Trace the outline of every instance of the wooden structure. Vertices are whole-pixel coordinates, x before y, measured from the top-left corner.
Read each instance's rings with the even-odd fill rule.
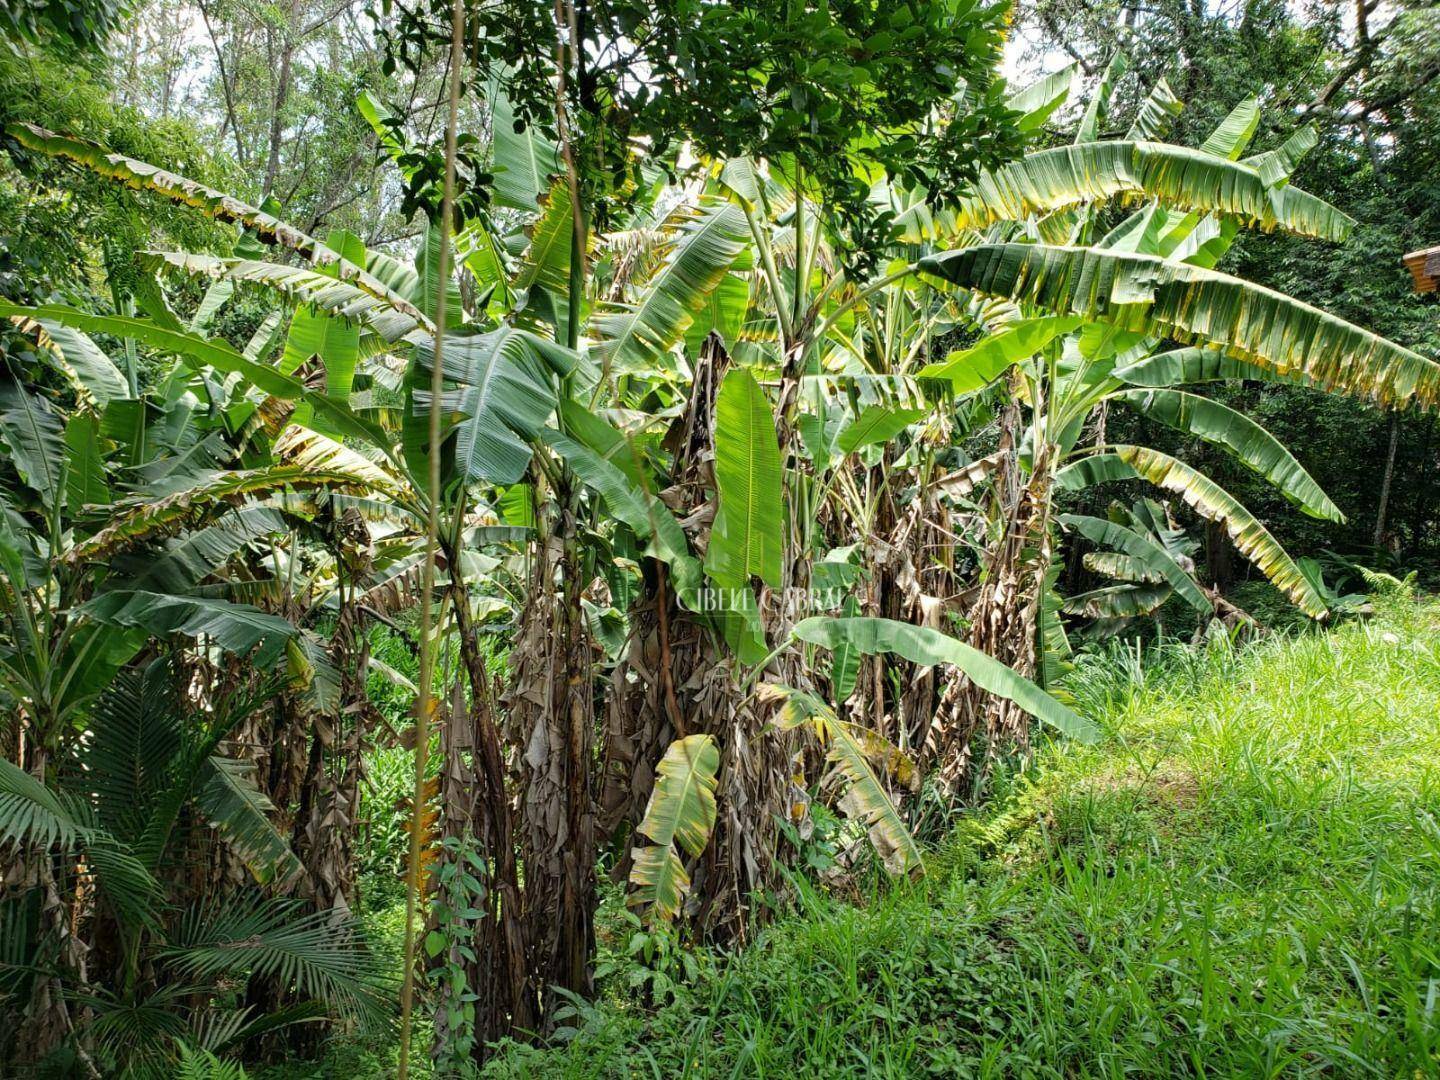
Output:
[[[1413,276],[1415,291],[1419,293],[1434,292],[1440,284],[1440,246],[1415,251],[1404,256],[1402,260]]]

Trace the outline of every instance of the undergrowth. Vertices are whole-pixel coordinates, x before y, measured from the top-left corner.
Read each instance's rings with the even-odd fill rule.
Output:
[[[560,1042],[546,1049],[509,1045],[486,1069],[492,1077],[887,1076],[1435,1075],[1440,1069],[1438,928],[1440,909],[1440,606],[1395,601],[1366,622],[1236,649],[1223,637],[1201,646],[1083,657],[1069,681],[1077,705],[1103,722],[1109,736],[1100,747],[1050,746],[996,807],[964,821],[932,857],[925,879],[841,900],[802,883],[794,912],[724,963],[708,960],[654,1012],[638,1007],[629,979],[614,978],[600,1003],[577,1005]]]

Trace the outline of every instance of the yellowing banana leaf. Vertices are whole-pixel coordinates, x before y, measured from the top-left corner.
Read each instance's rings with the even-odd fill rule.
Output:
[[[53,157],[71,160],[103,176],[114,179],[132,188],[152,192],[176,202],[196,208],[218,220],[240,225],[293,250],[313,256],[321,245],[315,238],[267,213],[205,185],[139,160],[113,153],[90,141],[56,134],[28,122],[8,125],[7,132],[28,149]]]
[[[1171,389],[1120,391],[1113,396],[1147,417],[1227,449],[1243,464],[1272,483],[1288,500],[1312,517],[1339,522],[1345,521],[1345,516],[1286,447],[1260,425],[1218,401]]]
[[[652,922],[673,920],[679,912],[690,885],[678,848],[697,857],[703,850],[715,825],[716,815],[715,787],[720,755],[710,734],[689,735],[672,743],[661,760],[646,813],[637,831],[654,845],[635,849],[630,881],[634,890],[627,903],[645,908]]]
[[[877,758],[894,768],[904,784],[913,778],[913,763],[873,732],[839,720],[827,705],[809,693],[778,684],[766,683],[756,689],[760,698],[780,704],[773,721],[776,727],[784,731],[810,722],[827,752],[827,758],[846,780],[847,789],[842,808],[865,824],[878,853],[888,869],[899,875],[923,869],[922,852],[871,764]]]
[[[1271,369],[1231,357],[1216,349],[1191,346],[1152,354],[1112,370],[1114,377],[1132,385],[1148,387],[1162,387],[1237,379],[1270,382],[1305,384],[1305,378],[1281,376]]]
[[[53,320],[33,320],[14,316],[11,321],[23,332],[34,336],[41,347],[41,355],[66,377],[81,395],[89,398],[102,409],[110,400],[128,398],[129,384],[114,362],[87,334]]]
[[[258,260],[232,259],[182,252],[143,252],[139,261],[149,269],[170,268],[192,275],[263,286],[292,301],[345,320],[364,324],[392,344],[421,331],[419,336],[433,335],[433,324],[408,297],[367,272],[343,276],[333,267],[319,269]]]
[[[957,228],[980,228],[997,221],[1022,221],[1032,216],[1121,197],[1132,199],[1154,198],[1175,209],[1230,214],[1266,231],[1279,229],[1299,235],[1338,241],[1345,239],[1354,223],[1347,215],[1320,199],[1291,186],[1277,187],[1265,183],[1257,169],[1194,149],[1153,142],[1084,142],[1036,152],[993,172],[982,173],[972,190],[962,195],[952,223]]]
[[[1440,365],[1374,334],[1279,293],[1215,271],[1146,256],[1088,248],[1071,248],[1011,243],[978,246],[921,260],[919,269],[984,294],[1031,302],[1060,313],[1085,315],[1133,331],[1162,332],[1182,340],[1207,342],[1233,356],[1287,375],[1303,375],[1322,388],[1368,397],[1384,405],[1402,404],[1411,397],[1428,406],[1440,402]]]

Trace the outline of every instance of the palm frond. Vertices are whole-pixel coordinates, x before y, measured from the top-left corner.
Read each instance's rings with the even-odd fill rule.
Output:
[[[373,959],[348,919],[338,919],[332,911],[305,913],[299,901],[255,897],[233,899],[222,908],[193,907],[183,917],[160,958],[183,977],[211,981],[223,978],[273,978],[301,997],[319,1000],[347,1015],[375,1021],[385,1014]]]

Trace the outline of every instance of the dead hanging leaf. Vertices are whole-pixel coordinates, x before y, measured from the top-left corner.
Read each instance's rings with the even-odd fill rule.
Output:
[[[422,786],[422,812],[420,818],[420,875],[423,894],[428,894],[432,887],[432,875],[441,852],[441,816],[437,806],[438,778],[432,777],[427,779]],[[410,800],[405,800],[405,814],[402,829],[407,838],[411,836],[414,823],[413,810]]]

